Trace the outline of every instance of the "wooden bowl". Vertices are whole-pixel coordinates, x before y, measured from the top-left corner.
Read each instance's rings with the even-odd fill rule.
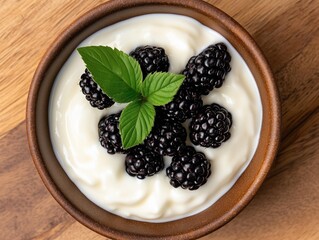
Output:
[[[90,11],[71,25],[53,44],[43,58],[36,71],[30,90],[27,109],[27,130],[30,150],[36,167],[45,185],[56,200],[60,203],[62,207],[81,223],[93,230],[107,237],[119,239],[147,239],[151,238],[160,239],[193,239],[198,238],[215,230],[229,221],[234,217],[249,203],[264,180],[270,168],[277,151],[280,134],[280,113],[278,96],[271,71],[262,53],[252,38],[238,23],[221,11],[207,3],[196,0],[183,1],[179,0],[132,0],[128,1],[110,1]],[[232,44],[245,60],[255,79],[260,93],[263,109],[262,129],[258,146],[252,161],[236,183],[228,192],[209,208],[193,216],[170,222],[162,223],[151,223],[129,220],[112,214],[100,208],[87,199],[77,188],[64,172],[54,154],[49,134],[48,119],[48,107],[50,91],[57,74],[67,59],[80,42],[98,30],[122,20],[149,13],[173,13],[191,17],[220,33]]]

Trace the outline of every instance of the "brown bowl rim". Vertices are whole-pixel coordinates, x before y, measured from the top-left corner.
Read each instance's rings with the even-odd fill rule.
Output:
[[[281,124],[280,105],[279,97],[272,72],[262,52],[248,32],[244,28],[228,15],[212,5],[202,1],[192,0],[187,1],[173,0],[141,0],[119,1],[114,0],[102,4],[86,13],[74,22],[57,38],[44,55],[34,75],[30,88],[27,103],[26,120],[28,141],[31,154],[35,165],[42,180],[49,191],[59,204],[76,219],[83,224],[96,232],[108,237],[115,238],[130,238],[143,239],[139,234],[135,236],[129,233],[103,227],[78,209],[64,196],[51,177],[46,166],[41,153],[36,128],[36,122],[37,102],[39,98],[39,93],[43,79],[50,64],[57,55],[57,51],[63,49],[63,45],[71,40],[82,30],[105,15],[110,14],[125,9],[142,6],[165,5],[176,6],[182,8],[188,8],[192,11],[199,12],[208,16],[215,14],[226,27],[232,30],[235,35],[242,40],[243,48],[254,56],[254,60],[258,63],[266,82],[264,87],[267,87],[269,108],[272,115],[271,119],[270,134],[266,154],[261,167],[253,182],[248,189],[230,211],[225,213],[221,218],[214,221],[190,232],[184,232],[169,236],[156,236],[153,238],[162,239],[193,239],[203,236],[221,227],[232,219],[250,202],[265,179],[267,174],[270,169],[277,152],[280,138],[280,128]]]

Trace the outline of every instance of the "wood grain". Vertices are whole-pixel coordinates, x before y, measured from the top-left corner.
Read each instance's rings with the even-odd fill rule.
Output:
[[[235,239],[314,240],[319,239],[319,163],[319,51],[319,0],[306,0],[230,1],[209,0],[208,2],[218,7],[230,15],[248,30],[263,50],[274,72],[282,101],[283,125],[283,137],[280,151],[269,177],[248,207],[226,226],[207,236],[202,239]],[[62,1],[30,0],[26,1],[10,0],[2,0],[0,7],[0,138],[0,217],[0,239],[105,239],[77,222],[60,207],[46,190],[34,168],[27,146],[25,127],[25,109],[27,94],[32,77],[38,63],[48,47],[61,32],[73,21],[88,10],[106,1]]]

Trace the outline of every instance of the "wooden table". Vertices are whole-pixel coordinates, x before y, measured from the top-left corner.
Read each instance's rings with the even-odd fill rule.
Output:
[[[265,239],[280,240],[307,239],[312,240],[319,239],[319,27],[319,0],[282,0],[254,1],[256,0],[228,1],[209,0],[208,2],[215,5],[230,15],[247,29],[261,47],[270,63],[275,75],[282,101],[282,144],[277,158],[268,178],[261,188],[252,202],[231,223],[202,239],[210,239]],[[9,0],[2,0],[0,6],[0,159],[0,239],[105,239],[83,226],[66,213],[54,200],[43,185],[34,167],[28,150],[25,126],[25,113],[27,94],[32,77],[38,63],[52,41],[74,20],[93,7],[106,1],[101,0],[89,1],[67,0],[29,0],[25,1]]]

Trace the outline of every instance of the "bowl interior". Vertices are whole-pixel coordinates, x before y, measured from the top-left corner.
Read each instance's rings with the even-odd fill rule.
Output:
[[[93,10],[74,23],[60,36],[49,50],[38,67],[29,94],[27,114],[27,126],[30,149],[36,166],[44,183],[56,200],[73,216],[79,221],[93,230],[111,238],[134,238],[139,239],[152,237],[157,238],[173,238],[184,239],[197,238],[218,228],[234,217],[251,199],[263,181],[270,167],[278,146],[279,134],[279,103],[271,72],[261,52],[247,32],[232,19],[222,12],[210,5],[200,1],[156,0],[132,1],[111,1]],[[50,140],[48,121],[48,107],[50,91],[57,74],[69,56],[79,43],[95,32],[107,26],[126,19],[149,13],[170,13],[179,14],[191,17],[220,33],[230,42],[243,57],[250,69],[256,81],[260,94],[263,107],[263,114],[262,127],[259,144],[253,159],[248,167],[233,187],[211,207],[200,213],[190,217],[167,223],[147,223],[124,219],[101,209],[86,198],[71,181],[61,167],[54,154]]]

